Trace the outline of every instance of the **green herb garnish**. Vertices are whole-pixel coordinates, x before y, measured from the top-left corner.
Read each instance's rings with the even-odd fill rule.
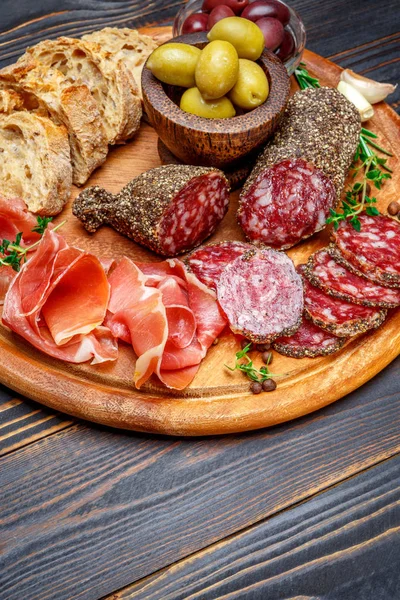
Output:
[[[269,361],[267,365],[263,366],[258,369],[254,366],[253,362],[247,354],[252,348],[252,343],[250,343],[243,348],[243,349],[236,353],[236,362],[233,368],[225,364],[224,366],[233,372],[237,370],[244,372],[250,380],[255,381],[261,383],[265,381],[274,377],[281,377],[282,375],[275,375],[269,371],[268,367]],[[243,362],[242,359],[245,359],[246,362]]]
[[[54,219],[51,217],[42,217],[38,216],[37,219],[38,224],[34,229],[33,227],[32,232],[36,232],[40,234],[41,235],[43,235],[48,226],[48,224]]]
[[[341,200],[340,213],[330,208],[330,215],[327,219],[326,224],[332,223],[337,230],[341,221],[349,220],[356,231],[361,231],[361,223],[357,215],[364,211],[370,216],[378,216],[380,213],[374,205],[377,201],[375,197],[370,197],[367,193],[367,184],[371,183],[380,191],[383,181],[391,178],[392,169],[387,166],[387,158],[378,157],[375,150],[389,157],[393,156],[390,152],[383,148],[376,142],[378,136],[366,128],[362,128],[358,147],[356,151],[351,169],[354,177],[363,169],[362,181],[356,183],[345,192],[345,200]],[[319,81],[308,73],[305,63],[300,63],[300,68],[296,69],[294,74],[301,89],[321,87]],[[385,174],[382,170],[388,171]]]
[[[301,62],[300,64],[300,68],[295,69],[294,74],[301,89],[302,90],[309,88],[321,88],[319,80],[311,76],[308,71],[305,63]]]
[[[21,263],[26,262],[28,253],[39,244],[41,240],[39,240],[33,244],[27,247],[21,247],[21,242],[23,233],[19,232],[13,242],[6,239],[3,239],[0,245],[0,266],[10,266],[14,271],[19,272],[21,267]],[[52,219],[53,218],[37,216],[37,221],[38,225],[31,231],[39,233],[42,237]],[[65,221],[52,229],[55,231],[65,224]]]

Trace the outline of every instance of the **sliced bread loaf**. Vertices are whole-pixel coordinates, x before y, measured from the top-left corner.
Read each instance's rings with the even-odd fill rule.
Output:
[[[83,41],[98,43],[102,49],[110,53],[113,61],[117,64],[122,61],[133,76],[141,94],[141,74],[145,63],[148,57],[158,46],[157,42],[148,36],[140,34],[137,30],[126,28],[112,28],[108,27],[98,31],[93,32],[82,37]]]
[[[138,89],[132,82],[127,69],[121,61],[116,63],[109,59],[109,54],[101,49],[100,45],[72,38],[62,37],[55,40],[44,41],[28,49],[23,59],[31,58],[44,65],[61,71],[69,83],[77,85],[87,84],[98,106],[106,133],[107,139],[110,144],[121,142],[132,136],[139,127],[142,109]]]
[[[16,63],[0,70],[0,87],[6,90],[18,92],[23,99],[25,109],[41,114],[47,114],[57,125],[62,124],[67,128],[71,152],[71,158],[73,170],[73,182],[77,185],[83,185],[94,170],[104,162],[108,152],[108,146],[97,104],[86,86],[73,84],[66,80],[62,73],[56,69],[52,69],[39,64],[34,61]]]
[[[30,211],[43,215],[55,215],[59,213],[70,197],[72,181],[72,170],[70,160],[70,152],[67,132],[64,126],[57,126],[50,119],[22,110],[0,115],[0,192],[7,196],[22,198]]]

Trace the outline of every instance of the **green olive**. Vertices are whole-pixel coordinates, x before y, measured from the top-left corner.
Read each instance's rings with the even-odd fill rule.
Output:
[[[244,58],[255,61],[260,57],[263,51],[265,44],[264,36],[260,28],[252,21],[239,17],[227,17],[217,22],[212,28],[208,34],[208,39],[212,42],[216,40],[223,40],[231,43],[236,48],[239,58]]]
[[[239,59],[239,73],[237,82],[230,92],[229,97],[234,104],[239,107],[246,110],[251,110],[263,104],[269,95],[269,86],[267,77],[261,67],[255,62],[245,59]]]
[[[239,62],[238,55],[233,45],[225,41],[214,41],[206,45],[202,51],[196,67],[195,75],[196,85],[205,99],[216,99],[221,97],[231,90],[237,81],[239,66]]]
[[[180,108],[184,111],[201,117],[221,119],[234,117],[236,113],[234,107],[231,102],[227,97],[211,100],[205,100],[202,96],[198,88],[194,87],[185,91],[181,99]]]
[[[181,43],[169,43],[158,47],[150,56],[146,65],[157,79],[167,84],[190,88],[195,85],[195,71],[197,63],[201,54],[201,50],[194,46]]]

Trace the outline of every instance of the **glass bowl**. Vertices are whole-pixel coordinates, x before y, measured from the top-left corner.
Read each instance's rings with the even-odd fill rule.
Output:
[[[300,63],[305,46],[306,40],[306,34],[304,25],[302,20],[296,11],[284,2],[280,0],[275,0],[288,8],[290,15],[289,23],[285,26],[285,30],[288,30],[292,35],[295,42],[295,47],[292,55],[283,62],[289,75],[292,75]],[[175,37],[182,34],[183,23],[189,15],[202,12],[201,8],[204,0],[189,0],[179,11],[176,16],[173,27],[173,36]]]

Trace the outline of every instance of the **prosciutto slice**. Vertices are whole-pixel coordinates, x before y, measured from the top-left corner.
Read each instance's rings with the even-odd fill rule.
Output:
[[[127,258],[123,258],[109,276],[111,288],[111,297],[106,324],[117,337],[131,344],[138,357],[134,379],[137,389],[153,374],[157,375],[160,381],[169,388],[181,390],[189,385],[195,376],[208,349],[226,325],[226,320],[219,310],[214,292],[205,287],[196,277],[187,272],[182,262],[178,260],[169,260],[159,263],[134,264]]]
[[[109,301],[110,289],[106,275],[99,260],[93,255],[68,246],[63,238],[47,228],[36,252],[15,277],[6,295],[2,319],[5,325],[28,341],[35,347],[53,357],[74,363],[90,361],[94,364],[116,359],[118,352],[117,343],[110,330],[102,326]]]
[[[166,310],[162,300],[162,291],[146,286],[146,277],[129,258],[124,257],[109,275],[109,281],[111,288],[111,294],[107,317],[105,323],[116,336],[131,344],[138,357],[134,375],[134,383],[137,388],[141,387],[159,367],[168,336],[168,327]]]
[[[21,246],[26,247],[37,242],[40,238],[40,234],[31,230],[37,226],[37,218],[27,211],[25,203],[21,200],[17,198],[10,199],[0,196],[0,244],[5,239],[10,241],[14,241],[18,233],[22,233]],[[11,282],[17,273],[9,266],[0,266],[0,305],[3,304],[5,296]]]

